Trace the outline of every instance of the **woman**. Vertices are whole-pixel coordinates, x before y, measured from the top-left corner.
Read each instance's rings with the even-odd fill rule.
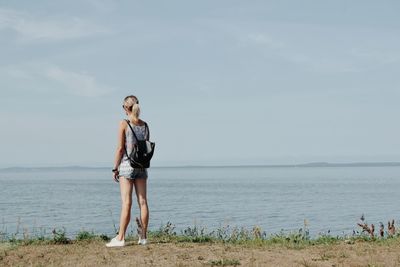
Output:
[[[136,142],[136,140],[128,124],[129,122],[136,135],[139,140],[149,140],[149,130],[146,123],[139,118],[140,112],[139,102],[136,96],[131,95],[124,99],[123,107],[129,120],[124,120],[120,122],[118,134],[118,144],[115,156],[115,160],[113,172],[113,179],[120,184],[121,197],[122,203],[119,232],[117,236],[113,238],[110,242],[105,245],[108,247],[119,247],[125,245],[125,233],[131,217],[132,191],[134,186],[140,210],[140,216],[141,220],[137,219],[139,239],[138,244],[143,245],[147,244],[147,229],[149,218],[149,213],[146,194],[147,186],[147,178],[148,176],[147,169],[132,168],[129,163],[127,155],[131,153]]]

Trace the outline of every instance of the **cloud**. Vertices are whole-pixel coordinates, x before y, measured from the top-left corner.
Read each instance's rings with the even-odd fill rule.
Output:
[[[104,95],[114,90],[113,89],[99,84],[96,80],[96,78],[87,74],[78,73],[70,71],[63,70],[58,67],[54,66],[45,70],[44,75],[51,80],[55,81],[61,85],[72,94],[81,96],[85,96],[89,97],[98,96]]]
[[[5,30],[10,30],[18,34],[22,41],[56,41],[80,38],[106,32],[108,31],[86,20],[75,17],[70,18],[52,17],[36,17],[29,14],[11,9],[0,8],[0,31]]]
[[[68,94],[77,96],[90,97],[104,96],[114,91],[115,89],[109,86],[100,83],[95,76],[88,74],[64,69],[55,65],[39,63],[32,63],[16,66],[9,66],[2,69],[0,77],[1,79],[0,85],[4,83],[13,85],[11,89],[18,90],[22,88],[26,88],[27,84],[39,93],[45,93],[49,91],[54,92],[55,89]],[[8,87],[3,85],[4,89]]]
[[[104,95],[114,90],[113,89],[103,85],[99,84],[94,77],[87,74],[78,73],[70,71],[67,71],[55,66],[46,69],[44,73],[47,78],[58,83],[71,93],[75,95],[82,96],[91,97]]]

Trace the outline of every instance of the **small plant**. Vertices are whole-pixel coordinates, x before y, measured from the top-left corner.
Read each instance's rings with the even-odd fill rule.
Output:
[[[164,226],[162,226],[159,228],[159,232],[163,235],[170,235],[175,236],[176,234],[177,233],[173,230],[175,230],[175,226],[170,222],[166,222],[168,223]]]
[[[78,233],[76,237],[77,240],[92,240],[96,238],[96,236],[92,231],[91,233],[87,231],[82,231]]]
[[[396,229],[394,225],[394,218],[391,223],[389,220],[388,225],[388,236],[392,237],[395,236],[396,233]]]
[[[110,241],[110,237],[109,237],[105,234],[101,234],[99,237],[104,241]]]
[[[209,265],[214,266],[236,266],[240,265],[240,261],[236,259],[221,259],[219,260],[213,260],[209,261]]]
[[[312,242],[315,244],[330,244],[335,243],[344,238],[342,238],[338,236],[332,236],[328,234],[321,234]]]
[[[257,226],[255,226],[254,228],[253,226],[252,233],[253,237],[256,239],[263,239],[266,235],[266,234],[264,231],[263,233],[261,227]]]
[[[193,226],[195,227],[188,227],[181,232],[181,237],[179,241],[184,242],[191,242],[198,243],[207,242],[211,242],[213,239],[212,235],[206,233],[206,229],[203,227]]]
[[[7,236],[5,232],[1,232],[0,230],[0,242],[5,241]]]
[[[374,224],[368,225],[369,224],[365,221],[365,217],[363,213],[360,219],[360,221],[357,225],[362,228],[362,234],[367,233],[371,239],[375,239],[375,228]],[[392,221],[388,221],[388,227],[387,225],[388,231],[387,229],[386,235],[388,238],[396,236],[396,229],[394,223],[394,218]],[[379,236],[382,238],[386,237],[385,236],[385,229],[384,225],[381,221],[379,224]],[[358,233],[358,232],[353,231],[353,235],[359,234]]]
[[[230,231],[230,227],[228,224],[227,226],[218,228],[215,233],[216,237],[216,239],[220,240],[225,241],[229,240],[231,236]]]
[[[18,241],[16,237],[16,234],[11,234],[11,235],[8,240],[10,243],[16,243]]]
[[[66,237],[66,233],[65,228],[61,229],[53,229],[52,234],[53,232],[53,242],[56,244],[68,244],[72,241]]]
[[[163,243],[168,242],[176,238],[176,232],[174,231],[175,227],[171,222],[167,222],[167,223],[165,226],[161,225],[158,230],[154,231],[149,231],[148,235],[152,238],[154,238],[158,239],[158,241]]]

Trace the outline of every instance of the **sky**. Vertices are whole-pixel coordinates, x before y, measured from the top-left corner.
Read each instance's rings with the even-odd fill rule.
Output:
[[[333,1],[309,0],[246,1],[230,0],[175,1],[110,1],[106,0],[30,1],[0,1],[0,167],[21,166],[113,166],[119,120],[126,118],[121,106],[124,96],[133,94],[139,97],[143,119],[149,123],[152,140],[157,144],[152,166],[266,164],[285,164],[318,162],[400,161],[400,126],[398,122],[400,90],[400,1],[337,0]]]

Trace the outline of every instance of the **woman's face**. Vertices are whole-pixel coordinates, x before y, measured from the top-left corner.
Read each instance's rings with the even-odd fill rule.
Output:
[[[124,110],[126,115],[129,115],[129,112],[125,105],[122,106]]]

